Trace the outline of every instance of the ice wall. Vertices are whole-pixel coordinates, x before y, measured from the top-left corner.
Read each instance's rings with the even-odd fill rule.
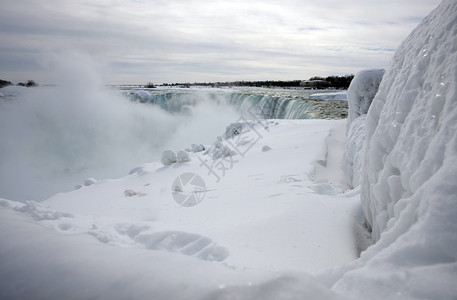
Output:
[[[348,115],[347,130],[349,128],[353,120],[354,120],[361,115],[367,114],[369,108],[379,88],[379,85],[381,81],[385,71],[384,69],[372,69],[370,70],[365,70],[357,73],[353,80],[352,80],[347,92],[347,96],[349,108]]]
[[[348,103],[349,107],[347,125],[347,130],[343,164],[344,170],[346,177],[346,184],[351,188],[357,187],[360,182],[361,160],[362,151],[365,135],[365,118],[369,108],[377,92],[385,70],[381,69],[373,69],[359,72],[352,81],[347,92]]]
[[[384,76],[378,92],[367,114],[361,189],[361,197],[365,218],[372,228],[372,235],[376,243],[365,251],[352,266],[353,270],[345,270],[342,278],[333,285],[332,289],[353,299],[456,299],[457,293],[457,195],[457,0],[444,0],[440,6],[424,19],[400,46]]]
[[[360,184],[360,180],[362,168],[362,164],[363,146],[365,138],[365,129],[366,113],[353,120],[350,127],[346,130],[346,140],[344,149],[343,164],[343,168],[345,176],[346,185],[352,189],[358,187]]]
[[[383,81],[367,116],[364,163],[365,167],[362,180],[362,199],[366,218],[373,229],[373,237],[378,241],[382,231],[395,227],[404,217],[409,227],[416,223],[432,212],[434,207],[441,206],[451,198],[455,199],[457,190],[457,181],[448,179],[452,172],[456,174],[457,152],[457,43],[457,3],[453,1],[445,1],[439,8],[426,18],[421,23],[402,44],[397,51],[389,69],[385,75]],[[431,193],[438,183],[447,186],[447,193]],[[448,203],[457,207],[457,201]],[[407,210],[413,213],[407,217]]]

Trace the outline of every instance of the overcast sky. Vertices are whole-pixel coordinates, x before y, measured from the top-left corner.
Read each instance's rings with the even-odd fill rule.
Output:
[[[432,10],[442,1],[436,0],[240,0],[225,1],[206,0],[0,0],[0,78],[15,82],[33,79],[42,84],[52,81],[50,62],[57,56],[61,57],[74,52],[89,56],[102,72],[104,82],[112,84],[143,84],[150,81],[156,83],[247,80],[281,80],[304,79],[317,75],[321,76],[350,74],[366,68],[386,68],[395,50],[412,29]]]

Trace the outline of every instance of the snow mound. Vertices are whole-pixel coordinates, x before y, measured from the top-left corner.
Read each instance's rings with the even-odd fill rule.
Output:
[[[17,211],[28,214],[29,215],[36,221],[49,220],[56,220],[64,217],[71,218],[73,217],[73,215],[68,213],[64,213],[47,209],[38,203],[37,203],[33,201],[27,201],[25,205],[23,206],[13,208]]]
[[[96,179],[92,178],[86,178],[83,183],[85,187],[86,186],[90,186],[96,183],[97,181]]]
[[[165,150],[162,154],[161,161],[164,166],[170,165],[177,162],[178,160],[177,155],[171,150]]]
[[[252,128],[253,124],[252,122],[236,122],[238,123],[233,123],[226,127],[226,131],[223,138],[228,139],[233,138],[237,136],[245,133],[251,130],[249,129]]]
[[[362,253],[361,258],[352,265],[356,270],[346,270],[344,276],[333,286],[333,290],[357,299],[367,298],[390,299],[455,299],[457,292],[457,221],[457,167],[457,48],[455,42],[457,38],[457,1],[446,0],[419,24],[398,49],[384,77],[367,115],[361,190],[361,198],[366,221],[371,228],[375,244]]]
[[[189,154],[185,151],[180,150],[177,155],[177,162],[183,163],[184,162],[189,162],[191,160]]]
[[[381,69],[373,69],[369,70],[365,70],[358,73],[351,82],[347,92],[347,96],[349,108],[348,117],[347,128],[349,128],[353,120],[360,116],[360,115],[367,114],[369,108],[378,90],[381,81],[384,74],[385,70]]]
[[[192,144],[190,148],[186,148],[187,153],[188,152],[192,152],[195,153],[203,151],[206,149],[204,145],[200,144]]]
[[[222,159],[227,157],[231,157],[237,154],[236,153],[236,152],[229,146],[225,144],[221,141],[216,141],[211,147],[209,150],[209,153],[212,159],[215,160]]]

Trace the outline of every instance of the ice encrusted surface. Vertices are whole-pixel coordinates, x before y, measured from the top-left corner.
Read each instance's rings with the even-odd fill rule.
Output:
[[[346,133],[346,139],[343,163],[343,167],[346,177],[346,183],[349,188],[356,188],[360,183],[362,160],[361,159],[365,137],[365,123],[366,115],[373,100],[379,88],[380,83],[384,74],[385,70],[381,69],[373,69],[371,70],[365,70],[357,73],[351,83],[347,92],[349,109],[348,114]]]
[[[396,54],[367,116],[365,163],[366,171],[363,175],[362,196],[366,217],[373,229],[374,239],[379,240],[381,232],[388,228],[392,228],[413,206],[417,206],[409,222],[409,226],[419,221],[432,212],[434,207],[442,205],[450,198],[455,198],[457,187],[457,181],[448,179],[457,177],[449,175],[456,173],[457,153],[457,86],[457,46],[455,42],[457,35],[457,5],[455,1],[445,1],[437,10],[426,18],[403,43]],[[449,188],[430,194],[438,182]],[[425,208],[423,212],[419,207]]]
[[[345,269],[342,278],[333,285],[333,290],[356,298],[423,299],[455,299],[457,295],[457,201],[457,42],[457,1],[445,0],[438,8],[425,18],[400,46],[384,76],[378,92],[367,115],[361,196],[364,214],[373,231],[372,235],[376,244],[363,253],[360,259],[352,265],[353,270]]]
[[[357,118],[361,115],[367,114],[369,108],[378,90],[381,81],[385,71],[384,69],[373,69],[369,70],[365,70],[357,73],[353,80],[352,80],[347,92],[347,96],[349,108],[348,117],[347,127],[348,131],[353,120]]]
[[[362,168],[362,164],[363,146],[365,138],[365,128],[366,114],[362,114],[357,118],[352,121],[351,126],[347,130],[346,134],[346,138],[343,161],[343,168],[345,175],[345,179],[346,183],[349,188],[355,188],[360,185],[360,180]]]

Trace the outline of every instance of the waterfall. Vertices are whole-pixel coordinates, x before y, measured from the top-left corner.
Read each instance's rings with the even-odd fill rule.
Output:
[[[228,104],[234,107],[242,114],[251,115],[267,119],[310,119],[314,106],[300,99],[296,99],[288,97],[261,94],[257,93],[248,93],[233,91],[220,91],[196,90],[182,91],[170,90],[156,91],[134,90],[128,90],[121,92],[132,101],[157,105],[161,108],[169,112],[176,113],[180,113],[186,110],[190,106],[195,106],[202,103],[209,102],[219,105]]]

